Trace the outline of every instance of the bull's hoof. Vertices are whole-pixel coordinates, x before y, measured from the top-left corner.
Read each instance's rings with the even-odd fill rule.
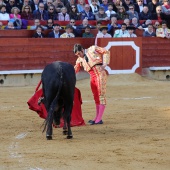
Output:
[[[48,140],[52,140],[52,136],[46,136],[47,141]]]
[[[72,139],[74,137],[72,136],[67,136],[67,139]]]
[[[68,133],[68,131],[64,130],[63,133],[63,135],[67,135]]]

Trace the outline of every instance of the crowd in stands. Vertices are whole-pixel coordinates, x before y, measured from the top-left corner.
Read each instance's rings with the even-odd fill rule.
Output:
[[[91,33],[91,29],[97,29],[98,31],[96,38],[103,37],[137,37],[134,30],[139,29],[143,30],[143,36],[154,36],[170,38],[170,29],[168,29],[168,25],[170,20],[170,0],[0,0],[0,29],[6,29],[10,30],[13,29],[26,29],[35,30],[33,37],[38,38],[44,38],[43,30],[51,30],[47,37],[54,38],[67,38],[80,37],[80,36],[88,38],[95,36]],[[57,25],[57,21],[68,21],[69,23],[63,27],[58,24]],[[34,25],[28,25],[28,20],[34,20]],[[89,21],[96,21],[96,25],[89,24]],[[8,24],[3,27],[3,21],[8,21]],[[109,23],[106,25],[102,25],[102,21],[106,21]],[[82,21],[82,23],[76,26],[76,21]],[[46,21],[46,25],[42,25],[40,21]],[[60,29],[65,29],[65,33],[61,33]],[[122,22],[121,24],[117,24],[120,19]],[[140,22],[142,19],[143,23]],[[82,35],[82,30],[84,31]]]

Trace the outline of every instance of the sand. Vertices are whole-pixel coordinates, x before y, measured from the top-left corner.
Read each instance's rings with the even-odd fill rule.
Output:
[[[62,134],[62,128],[54,129],[53,140],[47,141],[41,127],[43,120],[34,112],[28,109],[26,102],[34,92],[35,86],[23,87],[0,87],[0,128],[1,132],[0,141],[0,170],[81,170],[89,170],[93,169],[102,170],[170,170],[170,81],[159,81],[147,79],[135,74],[129,75],[113,75],[108,77],[107,96],[107,106],[103,117],[104,125],[89,125],[72,128],[73,135],[73,139],[69,140]],[[89,84],[89,79],[77,81],[77,87],[81,90],[81,94],[83,99],[82,111],[85,122],[94,117],[95,111],[95,106]]]

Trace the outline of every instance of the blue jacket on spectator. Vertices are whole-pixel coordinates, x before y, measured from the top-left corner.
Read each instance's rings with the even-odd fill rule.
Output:
[[[95,20],[95,15],[91,12],[89,11],[88,15],[84,10],[82,13],[81,11],[81,18],[82,20],[86,18],[89,20]]]
[[[40,11],[38,10],[40,9],[36,10],[33,12],[34,19],[37,19],[42,20]],[[44,10],[43,11],[42,15],[43,19],[44,20],[48,20],[48,12]]]

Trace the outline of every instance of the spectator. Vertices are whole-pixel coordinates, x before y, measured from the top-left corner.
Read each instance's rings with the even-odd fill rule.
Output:
[[[33,36],[33,38],[44,38],[46,36],[42,33],[43,29],[39,24],[36,28],[36,32]]]
[[[132,19],[132,25],[136,28],[140,27],[141,26],[138,19],[135,17],[133,18]]]
[[[45,20],[49,19],[48,18],[48,14],[46,10],[44,10],[44,4],[43,3],[39,3],[38,9],[33,12],[34,19]]]
[[[156,29],[160,27],[160,22],[159,21],[155,21],[155,23],[153,25],[154,30],[156,31]]]
[[[90,12],[90,6],[87,4],[86,4],[84,9],[81,13],[81,18],[82,20],[86,18],[86,19],[91,20],[95,20],[95,16],[94,16],[93,12]]]
[[[73,5],[71,6],[71,10],[69,14],[69,15],[71,19],[80,20],[81,20],[81,13],[79,13],[75,5]]]
[[[157,29],[156,31],[156,35],[157,37],[166,38],[170,39],[170,29],[167,28],[167,24],[166,21],[162,21],[162,27]]]
[[[0,0],[0,8],[2,6],[6,6],[6,3],[2,0]]]
[[[150,12],[149,11],[148,7],[146,6],[144,6],[142,12],[139,13],[139,20],[145,20],[153,18],[152,17]]]
[[[72,33],[73,31],[73,27],[71,25],[67,25],[65,29],[65,33],[61,34],[60,38],[73,38],[76,36]]]
[[[123,34],[122,37],[137,37],[136,34],[134,34],[135,27],[133,25],[129,25],[131,26],[127,27],[127,33]]]
[[[40,0],[33,0],[31,4],[32,11],[35,12],[33,11],[38,10],[38,5]]]
[[[24,5],[22,9],[21,15],[21,19],[29,20],[33,20],[33,17],[32,10],[30,5]]]
[[[102,0],[102,4],[100,6],[104,8],[104,12],[106,12],[108,9],[108,0]]]
[[[85,29],[85,28],[87,25],[90,26],[91,29],[94,29],[96,27],[89,24],[87,19],[85,19],[81,22],[83,23],[77,26],[78,29]]]
[[[141,29],[144,29],[146,32],[148,29],[148,25],[151,24],[152,24],[152,20],[149,19],[145,21],[144,24],[143,24],[137,28]]]
[[[163,0],[162,11],[164,13],[170,15],[170,5],[169,0]]]
[[[116,0],[112,3],[113,5],[113,9],[116,13],[118,11],[119,7],[122,7],[122,3],[123,5],[122,0]],[[110,1],[109,3],[111,3]]]
[[[111,15],[116,15],[116,13],[117,12],[113,11],[113,5],[112,4],[108,4],[108,10],[104,13],[106,13],[108,18],[110,19]]]
[[[74,5],[77,7],[77,5],[75,1],[76,0],[69,0],[65,6],[67,9],[67,11],[69,14],[71,10],[71,6]]]
[[[1,6],[0,7],[0,18],[1,22],[3,20],[9,20],[10,19],[9,15],[6,11],[6,7],[7,6],[3,5]]]
[[[102,22],[101,21],[97,21],[96,26],[97,31],[98,29],[98,33],[100,33],[100,30],[102,26]]]
[[[47,11],[49,7],[49,6],[53,6],[55,8],[53,4],[53,0],[47,0],[45,4],[44,2],[44,10],[46,10]]]
[[[54,23],[52,19],[48,19],[47,21],[47,25],[45,26],[47,30],[48,29],[53,29],[53,27]]]
[[[158,0],[152,0],[152,1],[148,3],[149,12],[152,14],[156,13],[156,7],[161,5]]]
[[[106,21],[110,20],[110,16],[109,18],[105,12],[103,7],[99,7],[99,9],[98,13],[95,14],[95,17],[98,22],[99,20],[102,21],[102,20]]]
[[[91,12],[95,15],[99,10],[98,0],[92,0],[90,6],[90,12]]]
[[[147,30],[143,32],[143,37],[155,37],[156,35],[154,31],[153,26],[154,25],[150,24],[149,23],[148,28]]]
[[[132,4],[130,0],[125,0],[122,5],[125,9],[127,12],[129,9],[129,5],[133,5]]]
[[[78,0],[77,9],[78,13],[84,12],[83,11],[85,7],[85,1],[83,0]]]
[[[48,19],[57,20],[57,13],[56,13],[54,5],[50,5],[49,7],[48,5],[48,9],[47,16],[48,14]]]
[[[143,4],[143,0],[139,0],[135,1],[138,2],[134,4],[135,11],[139,14],[141,12],[142,12],[145,5]]]
[[[48,34],[48,38],[60,38],[61,35],[60,30],[60,25],[59,24],[55,24],[53,27],[53,31]]]
[[[122,37],[124,35],[122,34],[127,34],[128,32],[126,29],[127,27],[125,23],[124,22],[121,26],[121,29],[116,30],[113,37],[118,38],[118,37]]]
[[[152,20],[156,20],[161,21],[162,20],[161,15],[162,11],[162,7],[161,6],[157,6],[156,9],[156,13],[153,13],[152,16]]]
[[[21,7],[22,5],[21,12],[23,8],[23,6],[28,5],[30,5],[32,3],[28,0],[23,0],[22,3]]]
[[[10,21],[9,21],[7,25],[8,26],[4,26],[6,27],[3,29],[8,30],[21,29],[18,27],[14,26],[14,23]]]
[[[11,14],[11,10],[13,7],[17,7],[15,0],[9,0],[9,1],[6,5],[6,12],[9,14]]]
[[[61,12],[61,8],[65,7],[64,6],[64,4],[65,3],[61,2],[61,0],[54,0],[53,4],[55,8],[57,14]]]
[[[129,16],[129,18],[130,20],[135,17],[138,19],[139,19],[138,13],[134,10],[134,5],[129,5],[129,11],[127,11],[127,12]]]
[[[71,25],[73,29],[73,33],[75,36],[76,37],[81,37],[81,31],[83,30],[78,29],[76,25],[75,24],[75,20],[73,19],[71,19],[69,25]]]
[[[117,24],[117,18],[116,17],[112,17],[111,20],[111,24],[110,22],[107,26],[109,35],[110,33],[112,36],[115,29],[120,29],[121,27],[121,25],[119,24]]]
[[[62,12],[58,13],[58,20],[61,21],[70,21],[70,17],[68,13],[67,14],[67,9],[68,8],[64,7],[60,9],[62,10],[60,11]]]
[[[12,18],[16,19],[21,19],[21,15],[19,15],[20,11],[21,10],[17,7],[13,7],[11,10],[11,14],[9,15],[11,20]]]
[[[95,36],[90,32],[91,30],[90,26],[86,26],[85,31],[82,36],[84,38],[91,38]]]
[[[97,42],[98,38],[111,38],[112,36],[108,33],[107,32],[108,28],[106,27],[102,27],[101,29],[100,27],[100,32],[98,32],[98,34],[96,36],[95,41],[95,45],[97,45]]]
[[[122,6],[121,5],[118,9],[117,16],[117,20],[123,20],[127,18],[129,18],[129,16],[126,11],[124,7]]]
[[[40,20],[39,19],[35,19],[34,21],[34,25],[32,26],[30,26],[30,30],[34,30],[38,27],[37,26],[41,25],[40,22]],[[42,26],[41,26],[44,30],[47,29],[46,27]]]
[[[127,24],[126,25],[126,26],[130,26],[130,21],[127,17],[126,19],[124,19],[123,23]]]

